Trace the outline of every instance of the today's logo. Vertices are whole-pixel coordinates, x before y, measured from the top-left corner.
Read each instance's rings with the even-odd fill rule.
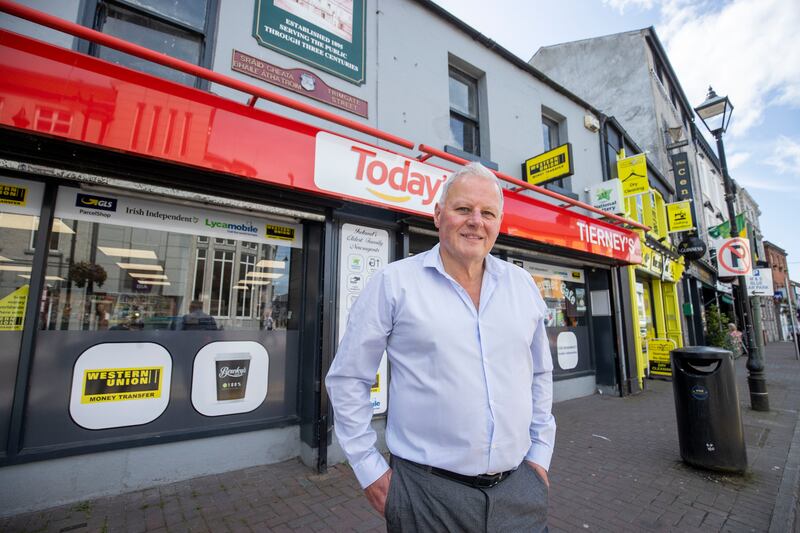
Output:
[[[434,205],[449,174],[447,170],[371,146],[321,131],[317,135],[314,180],[319,189],[428,215],[432,214]]]

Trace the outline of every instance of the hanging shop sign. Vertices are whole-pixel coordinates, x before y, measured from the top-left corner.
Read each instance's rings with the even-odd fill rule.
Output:
[[[702,258],[706,252],[707,246],[703,240],[696,236],[690,235],[683,239],[677,246],[677,252],[689,260],[694,260]]]
[[[617,160],[617,165],[618,177],[622,184],[624,197],[645,193],[649,190],[649,185],[647,171],[647,163],[645,154],[638,154],[633,156]]]
[[[692,200],[685,200],[666,204],[669,233],[683,232],[695,229],[692,208]]]
[[[279,222],[257,217],[178,204],[163,203],[108,193],[97,194],[73,188],[60,187],[55,212],[55,217],[151,229],[164,231],[286,246],[297,248],[302,247],[302,234],[301,225],[285,222]]]
[[[620,215],[625,213],[623,189],[620,179],[611,179],[590,187],[588,192],[589,196],[589,202],[592,206],[607,212]]]
[[[536,185],[540,185],[558,179],[573,175],[574,171],[571,143],[567,143],[553,149],[533,157],[525,161],[524,165],[524,172],[526,181],[531,184]]]
[[[432,215],[443,184],[450,175],[449,171],[361,143],[325,132],[319,132],[317,136],[314,171],[314,183],[324,190],[426,215]]]
[[[164,411],[169,403],[172,366],[172,359],[168,351],[160,344],[146,343],[103,343],[92,346],[81,354],[74,365],[70,399],[70,415],[75,422],[82,427],[95,430],[146,424],[158,418]]]
[[[770,268],[761,268],[759,269],[753,269],[752,273],[747,276],[746,280],[749,296],[773,296],[774,290],[772,271]]]
[[[740,237],[725,239],[720,247],[717,251],[717,258],[719,277],[741,276],[750,274],[752,270],[752,258],[750,252],[750,245],[748,240]]]
[[[359,85],[365,83],[365,0],[352,0],[336,2],[319,2],[304,0],[256,0],[253,35],[259,44]]]
[[[694,199],[688,156],[685,152],[681,152],[671,155],[671,161],[675,179],[676,191],[676,199],[681,201]]]
[[[234,49],[231,66],[232,70],[252,77],[293,92],[302,95],[368,119],[368,102],[329,86],[318,76],[314,73],[303,69],[284,69]]]
[[[191,400],[195,410],[208,417],[250,412],[262,405],[267,395],[269,370],[269,357],[267,351],[261,344],[251,341],[220,341],[207,344],[196,354],[193,367]]]
[[[344,334],[350,310],[361,292],[374,274],[389,262],[389,234],[386,230],[351,224],[343,224],[341,228],[338,303],[339,343]],[[374,414],[381,414],[386,412],[388,401],[388,373],[387,354],[383,353],[371,392],[370,398]]]
[[[670,357],[670,352],[676,348],[675,342],[669,339],[651,339],[647,341],[647,351],[649,363],[650,374],[654,376],[672,377]]]

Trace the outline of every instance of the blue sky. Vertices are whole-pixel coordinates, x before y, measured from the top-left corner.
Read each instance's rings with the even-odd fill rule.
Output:
[[[800,238],[798,234],[800,203],[800,25],[800,3],[796,0],[561,0],[557,2],[541,0],[433,0],[453,14],[526,61],[542,46],[654,26],[667,51],[690,103],[696,105],[703,101],[710,83],[719,94],[729,96],[734,106],[733,119],[725,138],[726,153],[732,177],[757,201],[762,212],[760,223],[765,238],[786,250],[792,279],[800,282]]]

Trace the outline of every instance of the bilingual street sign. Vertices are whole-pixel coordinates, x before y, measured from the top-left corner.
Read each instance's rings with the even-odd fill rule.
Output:
[[[645,154],[638,154],[633,156],[617,160],[618,176],[622,183],[624,196],[631,196],[644,193],[649,190],[649,184],[647,174],[647,164]]]
[[[725,239],[717,251],[718,273],[720,278],[746,275],[750,274],[752,270],[752,257],[750,253],[750,245],[747,239],[738,237],[734,238]]]

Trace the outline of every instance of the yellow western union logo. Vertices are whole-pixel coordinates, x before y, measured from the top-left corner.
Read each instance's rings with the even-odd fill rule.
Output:
[[[266,226],[266,238],[285,240],[290,240],[290,241],[295,239],[295,229],[291,227],[268,224]]]
[[[27,188],[20,186],[3,183],[0,183],[0,204],[4,204],[20,206],[26,206]]]
[[[163,367],[143,367],[135,368],[93,369],[84,371],[81,403],[85,404],[161,398]]]

